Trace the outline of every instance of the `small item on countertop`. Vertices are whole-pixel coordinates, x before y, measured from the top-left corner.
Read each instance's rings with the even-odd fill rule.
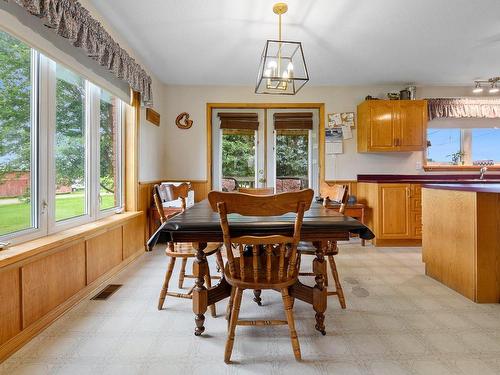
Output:
[[[410,100],[411,94],[409,90],[407,89],[405,89],[400,91],[400,99],[403,100]]]
[[[348,205],[353,205],[357,203],[357,197],[353,195],[350,195],[347,202]]]
[[[399,100],[400,98],[400,93],[398,92],[391,92],[387,93],[387,96],[389,100]]]
[[[415,100],[416,98],[416,86],[410,86],[406,88],[410,93],[410,100]]]

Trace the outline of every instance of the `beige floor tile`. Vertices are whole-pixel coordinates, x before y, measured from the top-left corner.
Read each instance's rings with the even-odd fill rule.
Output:
[[[373,375],[411,375],[411,370],[403,363],[395,361],[387,360],[377,360],[379,361],[374,361],[369,364],[369,367]]]

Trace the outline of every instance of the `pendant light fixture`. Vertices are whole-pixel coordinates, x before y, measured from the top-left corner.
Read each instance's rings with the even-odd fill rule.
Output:
[[[500,91],[500,87],[499,89],[498,84],[500,81],[500,77],[496,76],[498,77],[494,77],[487,79],[482,79],[476,80],[474,81],[475,85],[474,90],[473,88],[472,93],[479,94],[483,92],[483,85],[487,86],[491,86],[490,87],[488,91],[489,94],[498,94]]]
[[[307,82],[309,78],[301,43],[292,41],[282,41],[282,15],[287,12],[288,8],[287,4],[283,3],[278,3],[273,6],[273,12],[279,16],[278,40],[267,40],[261,58],[256,84],[255,93],[262,94],[295,95]]]

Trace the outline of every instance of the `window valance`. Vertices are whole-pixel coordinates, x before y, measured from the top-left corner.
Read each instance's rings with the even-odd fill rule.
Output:
[[[276,113],[273,115],[274,119],[274,129],[303,129],[312,130],[313,126],[313,122],[312,118],[313,116],[312,112],[292,112],[288,113]]]
[[[254,130],[258,130],[259,124],[258,117],[258,113],[244,113],[222,112],[217,115],[220,119],[220,129],[237,129]]]
[[[52,29],[58,35],[69,40],[72,45],[82,49],[89,57],[108,70],[117,78],[127,83],[131,89],[141,93],[141,98],[145,106],[152,106],[153,102],[152,85],[152,79],[140,65],[110,36],[99,22],[76,0],[3,0],[7,2],[14,3],[23,8],[32,15],[38,17],[44,25]]]
[[[489,119],[500,118],[500,99],[492,98],[440,98],[438,99],[428,99],[428,107],[429,119],[432,120],[438,118],[487,118]]]

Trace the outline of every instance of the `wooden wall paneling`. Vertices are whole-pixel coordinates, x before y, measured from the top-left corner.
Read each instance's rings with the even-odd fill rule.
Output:
[[[20,268],[11,268],[0,273],[0,345],[6,342],[20,332],[22,327],[21,318],[21,298],[20,275]]]
[[[126,259],[139,251],[145,251],[144,232],[144,224],[146,220],[145,214],[132,219],[123,225],[123,251],[122,258]]]
[[[22,287],[23,323],[24,328],[42,317],[54,308],[75,294],[86,286],[85,265],[85,243],[81,241],[49,256],[24,265],[21,269],[23,282]]]
[[[476,291],[475,300],[479,302],[500,303],[500,240],[500,232],[499,228],[500,218],[500,194],[488,193],[476,193],[477,218],[476,254],[475,265]]]
[[[429,189],[423,189],[423,224],[424,228],[422,249],[423,259],[425,263],[426,274],[442,282],[453,289],[473,300],[475,295],[474,285],[475,277],[474,272],[476,241],[476,198],[475,193],[469,192]]]
[[[87,271],[87,283],[89,284],[111,269],[119,264],[122,260],[122,226],[108,230],[101,234],[91,238],[86,241]]]

